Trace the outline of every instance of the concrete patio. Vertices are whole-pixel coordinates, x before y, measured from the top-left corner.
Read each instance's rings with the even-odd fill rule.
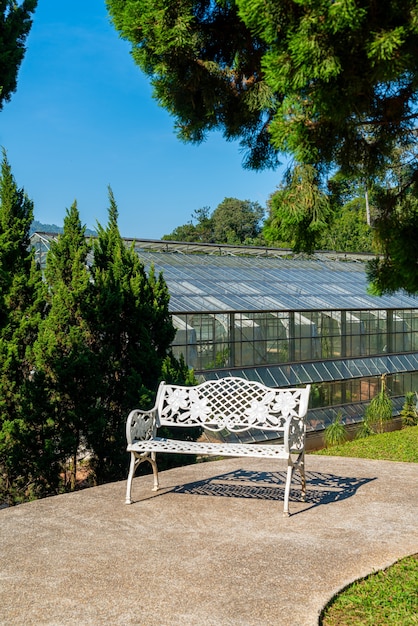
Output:
[[[50,498],[0,511],[0,625],[60,625],[235,626],[317,626],[321,609],[338,590],[357,578],[386,567],[402,557],[418,552],[418,464],[410,464],[308,455],[307,460],[308,495],[306,503],[299,502],[297,484],[292,492],[289,518],[282,517],[285,468],[263,459],[234,459],[208,462],[162,472],[160,492],[153,494],[151,476],[135,478],[133,493],[136,502],[129,506],[124,505],[125,481]]]

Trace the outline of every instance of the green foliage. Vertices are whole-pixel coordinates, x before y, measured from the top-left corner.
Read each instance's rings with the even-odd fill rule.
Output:
[[[371,437],[349,441],[341,445],[334,446],[331,448],[325,448],[319,451],[314,454],[364,458],[382,460],[408,462],[418,463],[418,426],[413,427],[391,432],[378,433]]]
[[[223,349],[216,351],[215,358],[213,361],[210,361],[205,364],[205,369],[214,369],[223,368],[227,366],[230,355],[230,349],[227,347],[223,348]]]
[[[240,138],[244,149],[248,151],[246,161],[249,166],[256,167],[277,162],[276,154],[270,143],[265,112],[270,110],[274,102],[274,95],[263,79],[260,63],[266,46],[258,37],[253,37],[243,21],[238,17],[236,3],[210,0],[185,2],[173,0],[130,0],[122,2],[118,0],[107,0],[106,4],[114,26],[132,46],[132,56],[141,69],[149,76],[154,89],[154,97],[175,117],[178,135],[183,141],[201,142],[208,131],[220,128],[226,139]]]
[[[386,570],[375,572],[369,576],[353,583],[336,596],[327,606],[322,613],[320,622],[321,626],[348,626],[352,624],[363,625],[369,624],[375,626],[411,626],[417,622],[418,603],[417,599],[418,577],[418,553],[401,560]]]
[[[177,227],[171,234],[165,235],[163,239],[168,240],[210,243],[222,243],[234,245],[243,244],[247,245],[258,244],[261,231],[261,221],[264,215],[264,210],[258,203],[247,200],[239,200],[235,198],[225,198],[211,214],[209,207],[204,207],[195,211],[193,217],[196,223],[191,222],[185,225]]]
[[[359,4],[290,1],[266,4],[261,0],[237,0],[240,16],[248,27],[266,42],[268,49],[263,55],[260,63],[264,78],[278,100],[270,130],[272,144],[282,152],[290,152],[299,163],[334,163],[348,171],[361,171],[368,176],[380,169],[382,162],[397,144],[403,144],[406,136],[412,136],[414,123],[411,114],[415,99],[416,62],[411,55],[417,40],[417,32],[414,3],[383,1],[376,13],[373,2]]]
[[[170,234],[164,235],[163,240],[188,242],[223,243],[234,245],[270,245],[282,247],[292,247],[296,250],[311,252],[315,249],[323,249],[348,252],[372,252],[376,248],[372,228],[367,224],[364,191],[357,186],[339,182],[338,187],[332,180],[327,191],[319,186],[319,181],[315,182],[315,169],[307,167],[287,172],[287,182],[277,191],[272,194],[268,202],[269,216],[263,221],[264,209],[257,203],[227,197],[211,214],[208,206],[194,212],[192,219],[189,223],[175,228]],[[372,210],[374,216],[374,195]]]
[[[263,230],[266,241],[273,244],[277,242],[289,242],[296,252],[303,251],[310,253],[314,251],[321,234],[327,227],[330,215],[329,197],[321,190],[318,176],[314,167],[307,165],[299,165],[287,173],[285,185],[270,197],[270,215]]]
[[[351,224],[342,222],[336,206],[328,207],[323,191],[329,174],[336,171],[349,180],[361,181],[370,190],[377,182],[382,190],[375,204],[377,250],[384,255],[370,265],[369,275],[376,293],[405,289],[410,293],[418,293],[416,231],[418,225],[415,204],[418,177],[416,131],[418,21],[415,1],[382,0],[377,11],[375,2],[370,0],[361,3],[288,0],[277,2],[261,0],[191,0],[185,3],[174,0],[107,0],[106,4],[115,28],[131,44],[133,58],[153,83],[155,99],[175,117],[179,136],[186,141],[201,142],[210,130],[221,130],[226,140],[239,139],[244,152],[244,166],[256,169],[277,165],[279,154],[291,155],[294,173],[277,194],[269,221],[264,231],[268,243],[290,243],[298,250],[311,252],[320,243],[325,229],[335,222],[334,242],[341,225],[347,233]],[[363,241],[358,250],[369,246],[369,232],[363,228],[358,235]],[[309,168],[315,169],[315,175],[306,177]],[[336,211],[338,220],[331,219],[331,213]],[[396,171],[401,163],[402,174]]]
[[[376,202],[374,188],[368,192],[368,211],[366,207],[366,192],[364,183],[354,180],[349,180],[339,172],[323,186],[319,172],[313,167],[296,165],[292,170],[288,170],[283,183],[279,189],[271,195],[268,202],[269,216],[263,227],[264,237],[268,244],[291,247],[296,251],[312,252],[317,249],[347,252],[372,252],[377,249],[373,229],[368,223],[367,212],[371,220],[376,218]]]
[[[335,417],[332,423],[325,429],[324,436],[325,445],[329,447],[341,444],[347,440],[347,432],[345,426],[342,422],[342,413],[338,412]]]
[[[192,216],[192,220],[186,224],[175,228],[171,234],[165,235],[163,236],[163,240],[190,242],[213,243],[215,240],[213,230],[213,221],[210,212],[210,207],[202,207],[202,208],[195,210]]]
[[[248,200],[242,201],[235,198],[225,198],[217,207],[213,213],[212,218],[215,242],[219,243],[238,244],[249,244],[255,241],[260,233],[260,224],[264,214],[263,208],[256,202],[252,202]]]
[[[192,222],[190,222],[184,225],[176,227],[171,233],[163,236],[162,239],[164,240],[182,242],[197,242],[201,241],[201,236],[196,227]]]
[[[125,425],[127,414],[133,407],[151,405],[160,379],[185,384],[195,384],[194,376],[182,359],[177,362],[170,349],[175,333],[168,308],[169,294],[162,275],[156,276],[152,267],[147,274],[133,247],[127,248],[121,238],[117,224],[118,210],[110,190],[109,222],[106,229],[99,225],[99,235],[93,246],[95,256],[92,266],[88,267],[91,245],[87,242],[76,204],[67,211],[63,232],[51,246],[47,258],[44,283],[29,246],[29,231],[33,216],[33,207],[23,191],[18,189],[4,153],[0,181],[0,498],[11,504],[76,488],[78,455],[82,447],[91,454],[90,468],[97,483],[126,477],[127,468]],[[183,436],[196,437],[201,433],[195,429]]]
[[[120,235],[117,223],[118,212],[113,193],[109,190],[110,207],[107,229],[98,224],[98,238],[93,242],[94,260],[91,270],[93,286],[92,305],[90,321],[93,334],[92,349],[95,355],[95,367],[100,376],[95,395],[98,411],[98,417],[86,434],[87,443],[94,453],[93,465],[96,481],[100,483],[109,480],[120,478],[125,475],[127,464],[125,426],[127,414],[135,406],[152,406],[153,400],[162,371],[170,373],[178,378],[187,377],[187,368],[179,366],[175,372],[174,359],[167,360],[175,332],[168,309],[169,295],[162,275],[156,276],[152,268],[148,276],[133,247],[127,249]]]
[[[82,436],[94,419],[95,407],[95,393],[97,389],[98,381],[95,358],[91,349],[92,339],[92,331],[88,322],[88,316],[92,290],[87,264],[87,255],[90,248],[85,239],[85,230],[82,226],[75,202],[65,216],[63,234],[52,244],[47,257],[45,278],[48,289],[46,299],[48,314],[41,324],[34,348],[36,372],[32,384],[47,391],[46,409],[50,416],[54,416],[55,426],[60,436],[59,461],[67,468],[64,472],[66,488],[76,489],[77,456]]]
[[[381,387],[379,392],[371,401],[366,409],[364,419],[366,426],[373,430],[377,430],[377,432],[383,432],[385,423],[392,419],[393,415],[393,403],[387,390],[386,381],[386,375],[381,375]]]
[[[356,433],[356,439],[363,439],[375,434],[375,430],[372,427],[366,417],[360,425]]]
[[[179,360],[175,358],[171,351],[170,351],[162,361],[160,377],[162,381],[173,384],[192,386],[198,384],[193,371],[194,370],[189,369],[184,361],[184,357],[181,353]]]
[[[29,250],[29,230],[33,215],[33,205],[22,189],[17,187],[4,151],[3,152],[0,183],[0,402],[0,498],[12,502],[44,493],[57,483],[52,470],[51,443],[54,438],[53,427],[45,414],[34,406],[34,391],[31,384],[33,369],[32,346],[37,334],[44,305],[44,294],[40,270],[35,266],[33,252]]]
[[[365,201],[364,197],[355,197],[341,206],[334,206],[333,217],[328,229],[324,231],[318,244],[319,249],[347,252],[373,252],[375,247],[372,227],[367,224]]]
[[[402,423],[404,427],[414,426],[418,425],[417,395],[417,394],[413,392],[407,392],[405,396],[405,401],[400,415],[402,419]]]
[[[8,102],[15,91],[17,87],[17,75],[25,53],[25,43],[32,24],[32,17],[37,5],[37,0],[24,0],[20,3],[15,0],[3,0],[0,4],[0,111],[3,107],[4,102]]]
[[[418,264],[418,247],[416,243],[416,234],[418,230],[418,187],[414,186],[403,193],[391,189],[382,191],[378,199],[381,210],[379,216],[375,222],[376,235],[382,248],[383,255],[369,263],[368,272],[368,278],[371,282],[374,294],[393,293],[401,288],[410,294],[418,294],[418,273],[416,269]]]
[[[393,148],[414,134],[414,111],[417,66],[415,51],[418,35],[415,3],[410,0],[402,3],[384,0],[376,11],[374,2],[354,3],[303,2],[288,0],[278,3],[256,0],[180,2],[161,0],[152,3],[147,0],[107,0],[106,4],[115,28],[132,46],[132,54],[136,62],[150,78],[158,101],[176,117],[180,136],[188,141],[202,141],[207,131],[220,128],[227,139],[238,137],[247,151],[246,164],[252,167],[261,167],[272,163],[276,152],[289,153],[300,163],[336,164],[351,172],[360,169],[367,177],[379,169]]]

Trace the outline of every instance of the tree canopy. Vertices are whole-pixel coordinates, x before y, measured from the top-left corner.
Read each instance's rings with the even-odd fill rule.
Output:
[[[288,176],[290,181],[297,179],[299,166],[316,169],[304,187],[308,195],[326,186],[327,179],[337,171],[353,180],[364,181],[366,189],[378,181],[381,188],[375,219],[377,237],[381,240],[383,262],[375,263],[369,274],[379,292],[403,288],[410,292],[417,292],[418,278],[405,277],[403,269],[394,273],[391,269],[405,263],[402,240],[405,231],[417,233],[413,198],[418,197],[418,168],[416,154],[418,63],[418,6],[413,0],[364,0],[360,2],[352,0],[158,0],[107,0],[106,4],[114,25],[122,37],[131,43],[133,59],[150,78],[156,100],[174,116],[180,139],[200,143],[209,131],[219,129],[227,140],[239,139],[244,152],[244,166],[255,169],[277,166],[280,155],[290,155],[295,171]],[[313,233],[320,231],[316,208],[304,202],[305,214],[299,209],[297,219],[300,227],[296,239],[300,249],[309,251],[314,244]],[[393,175],[393,161],[398,152],[402,153],[403,176]],[[399,225],[399,214],[404,218],[402,228],[391,230],[394,222]],[[415,268],[417,253],[413,253],[409,265]]]
[[[236,198],[225,198],[211,214],[210,207],[204,207],[195,211],[192,216],[192,221],[184,225],[176,227],[173,232],[162,238],[166,240],[189,241],[207,243],[222,243],[234,245],[246,244],[247,245],[260,244],[261,227],[264,210],[259,203],[248,200],[240,200]]]
[[[261,231],[260,223],[264,215],[264,210],[259,203],[247,200],[243,201],[235,198],[225,198],[216,208],[213,213],[212,218],[215,240],[220,243],[239,244],[246,244],[255,242]]]
[[[180,138],[200,142],[207,132],[215,128],[221,129],[227,139],[239,137],[247,150],[246,165],[257,168],[274,163],[278,153],[290,153],[301,163],[345,166],[347,170],[362,170],[362,174],[372,174],[392,152],[393,146],[411,137],[415,130],[418,71],[418,10],[415,1],[372,0],[360,2],[349,0],[334,2],[326,0],[161,0],[106,0],[112,21],[122,37],[131,43],[133,59],[151,79],[156,99],[175,116]]]
[[[333,176],[326,186],[322,185],[314,167],[307,165],[299,165],[287,173],[284,182],[277,191],[273,192],[268,201],[268,216],[263,226],[263,235],[268,245],[290,247],[297,252],[301,250],[312,252],[316,249],[351,252],[377,252],[373,235],[374,231],[370,224],[376,220],[376,203],[377,187],[370,188],[366,195],[364,184],[358,181],[351,182],[340,175]]]
[[[154,96],[175,118],[179,137],[186,141],[201,142],[209,130],[221,129],[227,139],[240,138],[247,153],[246,165],[256,168],[277,164],[276,151],[270,142],[268,123],[274,102],[274,95],[264,79],[260,64],[268,46],[258,37],[253,35],[239,16],[236,2],[225,0],[216,1],[208,0],[154,0],[108,0],[106,4],[115,27],[132,45],[132,55],[135,61],[150,78],[154,89]]]
[[[0,111],[4,103],[10,100],[12,94],[16,91],[17,85],[17,77],[20,66],[25,54],[25,44],[32,25],[32,16],[37,6],[38,0],[24,0],[20,3],[15,0],[0,0]]]

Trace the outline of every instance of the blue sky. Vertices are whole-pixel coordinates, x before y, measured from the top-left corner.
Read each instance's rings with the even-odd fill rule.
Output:
[[[148,80],[132,62],[127,43],[121,40],[109,21],[104,0],[39,0],[31,32],[27,41],[27,52],[19,73],[17,91],[0,113],[0,145],[6,149],[15,179],[35,203],[35,220],[62,225],[66,210],[76,199],[83,223],[93,229],[98,221],[103,225],[107,223],[108,185],[112,187],[118,205],[120,231],[123,236],[151,239],[157,239],[190,220],[194,210],[206,206],[213,210],[226,196],[256,201],[265,206],[267,199],[280,183],[281,171],[250,172],[243,169],[239,143],[227,143],[219,133],[212,134],[201,146],[185,145],[176,138],[173,118],[153,100]]]

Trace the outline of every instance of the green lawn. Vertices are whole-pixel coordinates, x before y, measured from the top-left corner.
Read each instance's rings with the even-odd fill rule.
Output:
[[[411,626],[418,624],[418,554],[401,560],[386,570],[377,572],[351,585],[334,598],[325,610],[320,623],[324,626]]]
[[[367,577],[352,584],[335,597],[324,610],[320,622],[322,626],[411,626],[418,625],[418,553],[400,561],[386,570],[374,573]],[[365,439],[357,440],[325,449],[314,454],[354,457],[407,462],[418,462],[418,425],[398,431],[374,435]]]
[[[362,439],[354,440],[340,445],[334,446],[315,452],[315,454],[364,458],[408,462],[418,462],[418,426],[415,426],[392,432],[378,434]]]

